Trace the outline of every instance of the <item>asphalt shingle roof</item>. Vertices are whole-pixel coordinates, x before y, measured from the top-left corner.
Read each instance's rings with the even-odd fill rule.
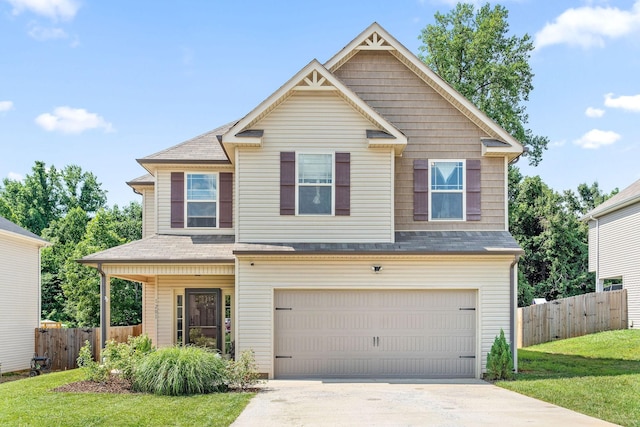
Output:
[[[150,262],[234,262],[234,254],[279,254],[288,253],[311,254],[426,254],[523,254],[522,250],[508,231],[425,231],[423,232],[396,232],[396,242],[390,243],[234,243],[234,236],[230,235],[199,236],[157,235],[116,247],[84,257],[81,262],[85,263],[106,262],[129,262],[133,263]]]
[[[584,216],[582,220],[587,219],[592,216],[596,217],[605,212],[616,210],[616,206],[621,206],[636,199],[640,202],[640,179],[639,179],[621,191],[617,194],[595,208]]]
[[[149,163],[195,162],[203,163],[212,162],[223,163],[229,161],[225,152],[217,137],[219,135],[223,134],[229,130],[236,122],[234,121],[203,134],[171,147],[138,160],[140,164]]]
[[[0,216],[0,230],[16,234],[21,236],[39,240],[44,243],[48,242],[39,236],[25,229],[10,221],[5,218]]]

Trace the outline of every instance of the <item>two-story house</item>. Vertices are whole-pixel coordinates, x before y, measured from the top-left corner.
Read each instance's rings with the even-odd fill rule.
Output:
[[[144,239],[85,257],[82,262],[101,269],[107,289],[110,276],[143,282],[143,330],[160,346],[206,341],[227,353],[234,342],[236,352],[254,349],[259,370],[270,378],[315,377],[481,377],[488,352],[501,328],[513,342],[518,258],[522,251],[507,230],[507,165],[523,153],[522,145],[466,100],[375,22],[326,63],[313,60],[245,117],[138,161],[149,174],[127,183],[144,198]]]

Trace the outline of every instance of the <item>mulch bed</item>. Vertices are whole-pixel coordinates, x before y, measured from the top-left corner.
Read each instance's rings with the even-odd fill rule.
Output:
[[[131,385],[129,381],[116,377],[112,377],[108,381],[101,383],[89,381],[81,381],[67,384],[53,389],[53,391],[60,392],[87,393],[104,393],[127,394],[134,393],[131,389]]]

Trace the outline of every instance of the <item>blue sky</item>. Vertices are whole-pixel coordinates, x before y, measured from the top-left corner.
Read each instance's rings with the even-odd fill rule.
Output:
[[[58,168],[74,163],[95,174],[108,192],[108,203],[122,205],[139,199],[124,182],[146,173],[135,160],[178,143],[245,115],[314,58],[324,63],[375,20],[414,53],[418,53],[420,30],[433,21],[435,11],[447,12],[456,2],[444,0],[348,1],[181,1],[0,0],[0,178],[22,179],[38,159]],[[531,59],[535,88],[527,105],[530,126],[536,134],[549,136],[551,143],[540,166],[533,168],[519,162],[524,175],[539,175],[556,190],[575,189],[579,183],[598,181],[603,190],[621,189],[640,178],[640,7],[640,1],[514,0],[500,2],[509,9],[510,30],[517,35],[530,34],[537,45]]]

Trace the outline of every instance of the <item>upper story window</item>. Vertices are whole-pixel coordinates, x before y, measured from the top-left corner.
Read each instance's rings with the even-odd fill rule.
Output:
[[[464,161],[442,161],[438,160],[431,162],[429,188],[430,186],[431,203],[430,216],[432,220],[464,220],[465,204],[465,170]]]
[[[298,153],[297,172],[297,179],[298,211],[299,215],[311,214],[322,215],[331,215],[333,212],[333,154],[314,154]]]
[[[217,174],[213,173],[188,173],[186,176],[186,226],[191,227],[210,228],[217,227]]]

